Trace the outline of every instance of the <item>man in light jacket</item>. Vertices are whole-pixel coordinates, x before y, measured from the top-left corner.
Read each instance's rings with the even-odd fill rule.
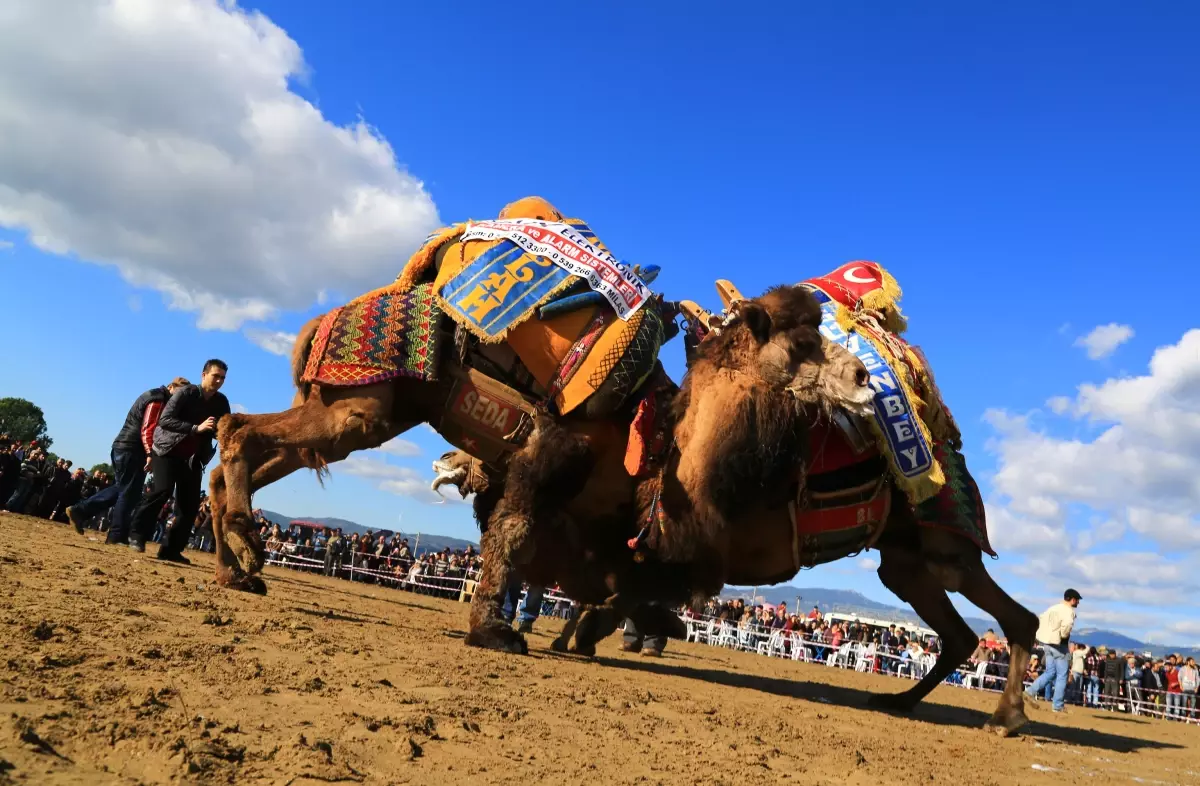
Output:
[[[1195,715],[1197,708],[1197,695],[1200,690],[1200,672],[1193,657],[1188,657],[1186,663],[1178,669],[1179,682],[1183,695],[1183,701],[1182,708],[1184,716]]]
[[[1055,712],[1063,711],[1070,664],[1069,642],[1075,619],[1077,607],[1082,597],[1075,589],[1067,589],[1062,602],[1048,608],[1040,617],[1036,638],[1043,646],[1045,671],[1026,691],[1026,697],[1036,702],[1036,698],[1049,683],[1054,685],[1052,706]]]

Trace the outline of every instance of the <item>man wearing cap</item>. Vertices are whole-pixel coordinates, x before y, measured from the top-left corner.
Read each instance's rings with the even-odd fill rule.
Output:
[[[1036,638],[1043,646],[1045,671],[1025,692],[1026,697],[1036,702],[1036,697],[1053,681],[1053,711],[1063,712],[1066,689],[1070,666],[1069,641],[1075,620],[1076,609],[1082,597],[1075,589],[1067,589],[1062,602],[1050,607],[1040,617]]]

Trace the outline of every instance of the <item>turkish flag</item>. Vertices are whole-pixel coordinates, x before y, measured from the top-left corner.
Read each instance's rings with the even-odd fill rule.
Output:
[[[833,300],[854,311],[865,294],[871,291],[883,288],[883,275],[879,266],[873,262],[860,260],[846,263],[827,275],[810,279],[804,282],[821,290]]]

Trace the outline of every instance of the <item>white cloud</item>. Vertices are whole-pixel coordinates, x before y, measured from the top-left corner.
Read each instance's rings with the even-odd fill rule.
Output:
[[[413,457],[421,455],[421,449],[417,444],[399,437],[396,437],[380,446],[376,450],[382,453],[400,457]]]
[[[860,569],[868,571],[876,571],[879,567],[879,563],[877,559],[865,556],[858,560],[856,564]]]
[[[247,338],[253,343],[270,353],[286,357],[290,354],[297,338],[297,334],[278,331],[273,331],[256,328],[248,328],[244,331]]]
[[[1106,518],[1127,520],[1126,508],[1138,509],[1138,532],[1177,547],[1194,542],[1181,534],[1186,528],[1178,518],[1194,519],[1200,511],[1200,328],[1187,332],[1177,344],[1161,347],[1153,354],[1148,375],[1111,379],[1099,385],[1082,384],[1070,407],[1071,414],[1096,429],[1091,437],[1062,438],[1034,428],[1028,417],[994,409],[984,416],[997,434],[988,446],[999,458],[992,485],[1014,511],[1047,520],[1061,515],[1063,506],[1084,505]],[[1162,527],[1148,523],[1153,519],[1166,523]]]
[[[443,498],[431,490],[432,474],[423,474],[410,468],[395,465],[361,454],[355,454],[331,467],[336,471],[341,470],[349,474],[375,482],[379,489],[396,495],[408,497],[424,503],[440,504],[447,500],[454,502],[462,501],[456,495],[450,494]]]
[[[12,249],[14,244],[10,241],[4,240],[0,240],[0,251],[7,251]]]
[[[264,15],[239,8],[233,0],[112,0],[103,4],[54,0],[9,0],[0,11],[0,150],[0,226],[22,230],[39,249],[117,267],[128,281],[160,290],[171,308],[197,312],[200,328],[230,330],[275,316],[280,309],[306,308],[330,289],[356,293],[394,278],[405,258],[438,222],[436,207],[421,182],[403,170],[388,142],[362,119],[343,126],[326,119],[316,107],[289,89],[289,81],[307,77],[300,46]]]
[[[1200,617],[1200,328],[1186,332],[1177,343],[1157,348],[1145,374],[1080,385],[1074,395],[1049,407],[1061,418],[1042,412],[1032,416],[992,409],[984,417],[995,432],[987,447],[998,459],[987,506],[990,536],[998,551],[1019,557],[1005,567],[1050,594],[1074,585],[1084,596],[1087,609],[1114,622],[1148,631],[1157,625],[1152,614],[1156,608],[1163,621]],[[1131,605],[1139,607],[1136,615],[1121,617]]]
[[[1054,414],[1061,415],[1066,414],[1070,409],[1072,405],[1072,401],[1069,397],[1061,396],[1055,396],[1046,401],[1047,405]]]
[[[231,411],[236,414],[247,414],[248,410],[243,404],[235,403],[231,405]]]
[[[1168,626],[1171,631],[1179,634],[1200,636],[1200,620],[1185,620],[1172,623]]]
[[[1094,360],[1102,359],[1109,356],[1120,346],[1132,338],[1135,331],[1129,326],[1116,323],[1110,323],[1105,325],[1098,326],[1084,336],[1079,337],[1075,342],[1075,346],[1083,347],[1086,351],[1088,357]]]

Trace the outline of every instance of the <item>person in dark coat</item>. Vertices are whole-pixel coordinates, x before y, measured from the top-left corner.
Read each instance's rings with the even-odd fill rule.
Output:
[[[130,548],[142,553],[154,533],[158,514],[174,494],[176,518],[160,542],[157,560],[187,564],[191,562],[181,554],[188,544],[199,507],[204,468],[216,453],[214,439],[218,421],[232,411],[228,399],[218,391],[224,383],[228,367],[222,360],[212,359],[205,363],[200,386],[187,385],[174,392],[164,407],[153,436],[150,463],[154,483],[133,514],[130,536]]]
[[[129,527],[133,512],[140,501],[148,468],[153,435],[164,406],[172,394],[191,384],[186,378],[178,377],[167,385],[151,389],[141,394],[131,406],[123,424],[112,444],[110,456],[116,482],[66,509],[66,515],[78,533],[83,534],[87,521],[112,508],[113,514],[106,542],[110,544],[123,544],[129,541]]]

